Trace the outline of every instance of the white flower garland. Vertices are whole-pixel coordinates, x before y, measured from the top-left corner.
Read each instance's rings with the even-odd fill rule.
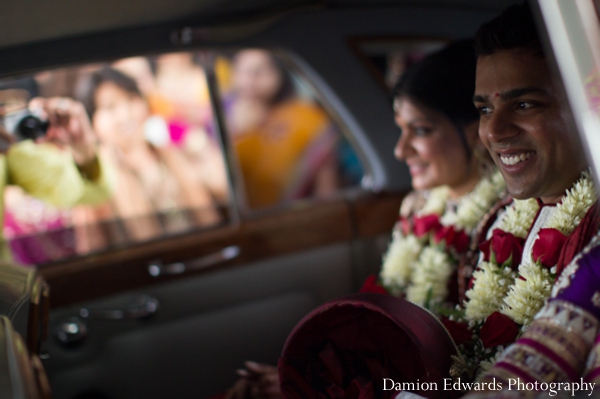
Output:
[[[441,222],[444,225],[448,226],[452,225],[459,229],[463,229],[469,231],[475,228],[494,203],[504,194],[506,187],[504,180],[500,172],[496,171],[487,179],[482,179],[474,189],[471,194],[465,196],[457,208],[456,212],[449,212],[444,215]]]
[[[412,234],[406,236],[395,230],[392,243],[384,259],[382,271],[380,276],[384,285],[392,294],[397,295],[405,292],[408,300],[420,305],[430,308],[441,303],[447,295],[447,283],[456,265],[456,260],[452,258],[444,245],[432,245],[428,236],[419,239]],[[458,230],[463,230],[468,234],[475,228],[481,219],[502,196],[505,191],[505,183],[500,173],[496,171],[491,176],[481,179],[471,193],[462,198],[454,212],[445,212],[441,219],[442,226],[453,226]],[[432,190],[426,204],[419,213],[420,216],[432,214],[441,215],[446,209],[446,203],[449,197],[449,191],[447,187],[443,187]]]
[[[554,279],[554,275],[547,269],[537,263],[524,262],[519,266],[518,273],[524,279],[516,279],[509,292],[503,300],[504,304],[500,307],[500,312],[509,317],[518,324],[526,328],[530,324],[534,317],[543,306],[545,300],[549,297]]]
[[[473,287],[465,293],[469,300],[464,304],[466,320],[471,324],[481,322],[494,312],[499,310],[505,297],[518,275],[510,266],[501,267],[494,262],[482,262],[473,276],[475,280]],[[505,213],[498,228],[519,238],[526,238],[540,207],[535,199],[527,200],[515,200]]]
[[[446,207],[446,202],[448,201],[450,194],[449,189],[446,185],[441,187],[437,187],[430,191],[429,196],[423,208],[419,211],[419,215],[428,215],[432,214],[441,215],[443,214]]]
[[[400,229],[396,228],[393,233],[392,240],[387,252],[384,256],[382,269],[380,276],[383,284],[390,293],[394,295],[399,295],[404,292],[410,284],[415,265],[425,244],[424,240],[419,239],[413,234],[404,235]],[[426,202],[419,214],[420,215],[428,215],[430,214],[441,215],[444,211],[446,203],[449,197],[449,191],[447,187],[443,186],[430,191]]]
[[[415,269],[412,284],[406,289],[406,297],[410,301],[430,309],[441,303],[448,293],[448,281],[454,269],[454,265],[449,256],[444,249],[439,246],[430,246],[424,248],[420,255],[417,263],[418,267]]]
[[[382,270],[380,274],[383,284],[390,293],[394,295],[399,295],[409,285],[413,271],[413,265],[417,260],[424,244],[413,234],[405,236],[398,230],[394,230],[392,241],[387,252],[384,256]]]
[[[498,310],[498,304],[502,302],[518,274],[509,267],[502,268],[494,262],[480,262],[478,270],[473,273],[476,283],[466,294],[469,299],[465,307],[465,317],[472,327],[475,322],[479,322],[485,320],[489,315]]]
[[[500,311],[524,327],[528,326],[537,312],[543,307],[545,300],[549,297],[555,277],[555,269],[549,270],[543,267],[540,262],[525,262],[519,266],[519,273],[525,280],[519,279],[513,286],[504,301],[505,302]],[[568,190],[562,202],[558,204],[549,219],[546,228],[556,229],[566,236],[570,235],[579,224],[587,212],[597,199],[595,190],[589,174],[584,173],[580,179],[576,182],[572,189]]]
[[[551,291],[555,276],[555,267],[550,270],[542,266],[540,262],[530,262],[531,256],[522,255],[523,262],[518,266],[518,272],[514,272],[509,265],[503,267],[493,262],[480,262],[479,270],[474,273],[475,281],[473,287],[465,294],[469,300],[464,304],[464,319],[468,322],[470,327],[482,326],[485,319],[495,311],[499,311],[521,325],[521,332],[526,329],[535,315],[543,306]],[[557,229],[566,236],[570,235],[579,224],[597,198],[593,183],[588,173],[584,172],[581,177],[565,195],[560,203],[556,206],[544,227]],[[526,238],[540,207],[535,199],[520,201],[516,199],[506,212],[499,226],[500,229],[517,237]],[[487,350],[487,355],[479,364],[482,370],[490,367],[495,361],[501,348],[494,352]]]
[[[548,228],[554,228],[560,231],[567,236],[571,234],[573,230],[577,227],[585,216],[587,212],[597,199],[597,197],[593,182],[589,174],[584,172],[579,180],[575,184],[572,189],[568,191],[563,201],[557,205],[557,211],[554,212],[549,222]]]
[[[525,239],[528,234],[535,217],[539,209],[539,206],[536,199],[528,199],[526,200],[514,200],[513,206],[509,207],[499,225],[498,228],[504,231],[512,234],[516,237]]]

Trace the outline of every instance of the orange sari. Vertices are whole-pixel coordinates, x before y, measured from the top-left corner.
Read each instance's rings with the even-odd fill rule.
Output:
[[[314,178],[320,166],[325,162],[331,153],[337,137],[327,116],[321,109],[309,103],[296,100],[292,100],[278,106],[270,112],[265,122],[260,126],[244,132],[237,132],[233,140],[244,179],[247,201],[251,208],[265,207],[300,196]]]

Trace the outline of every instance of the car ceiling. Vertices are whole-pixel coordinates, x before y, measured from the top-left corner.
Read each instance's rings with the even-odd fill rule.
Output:
[[[0,48],[6,48],[66,37],[75,37],[89,34],[168,23],[166,22],[200,19],[208,23],[230,22],[265,12],[274,12],[301,7],[321,7],[332,8],[355,7],[370,7],[415,5],[429,7],[441,6],[501,9],[515,0],[279,0],[95,0],[4,0],[0,17]]]

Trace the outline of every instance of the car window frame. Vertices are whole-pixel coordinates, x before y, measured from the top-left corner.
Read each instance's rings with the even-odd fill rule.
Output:
[[[573,120],[578,132],[578,136],[591,167],[595,171],[594,176],[597,182],[600,175],[600,152],[596,150],[600,147],[600,137],[597,133],[600,129],[600,108],[593,106],[589,91],[586,88],[586,80],[590,78],[595,79],[596,87],[600,87],[600,50],[594,45],[600,43],[600,23],[597,12],[591,0],[574,0],[567,5],[559,0],[530,0],[530,4],[537,22],[551,65],[555,72],[573,116]]]

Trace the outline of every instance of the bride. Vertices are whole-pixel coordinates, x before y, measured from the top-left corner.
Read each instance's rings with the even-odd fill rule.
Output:
[[[403,297],[434,312],[445,303],[455,304],[464,293],[466,284],[465,280],[470,274],[458,269],[459,261],[469,250],[478,223],[505,194],[504,180],[493,166],[478,136],[478,114],[471,103],[475,62],[471,41],[462,41],[426,58],[422,63],[408,70],[401,78],[396,88],[394,102],[395,122],[402,131],[395,150],[396,157],[408,164],[414,191],[405,198],[400,210],[400,217],[392,236],[392,242],[384,259],[380,280],[386,292]],[[373,277],[361,291],[373,291]]]

